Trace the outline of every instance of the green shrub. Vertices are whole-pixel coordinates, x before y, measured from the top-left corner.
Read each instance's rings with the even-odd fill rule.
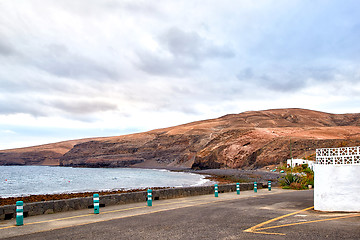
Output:
[[[313,171],[309,168],[304,168],[303,170],[303,166],[293,169],[297,170],[298,174],[291,174],[289,173],[285,176],[279,181],[280,185],[285,189],[298,189],[296,190],[304,189],[308,188],[308,185],[314,185],[314,175]]]
[[[291,184],[291,183],[295,182],[299,183],[301,180],[301,178],[299,176],[291,174],[287,174],[284,178],[284,181],[285,185],[286,185],[290,186]]]
[[[300,182],[301,180],[301,178],[299,176],[291,174],[288,174],[286,175],[279,180],[281,181],[279,181],[281,186],[289,186],[292,184],[290,183],[296,182]]]

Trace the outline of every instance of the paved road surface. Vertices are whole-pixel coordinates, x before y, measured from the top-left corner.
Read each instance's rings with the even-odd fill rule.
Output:
[[[14,227],[14,220],[0,221],[0,238],[19,239],[29,240],[34,239],[290,239],[360,239],[360,213],[321,213],[313,210],[313,190],[299,191],[275,189],[270,192],[264,189],[255,194],[253,191],[245,191],[239,196],[234,193],[220,194],[218,198],[211,195],[183,198],[153,202],[153,207],[147,207],[146,203],[130,204],[101,208],[101,214],[95,216],[90,209],[57,214],[52,214],[26,218],[24,220],[25,225],[20,227]]]

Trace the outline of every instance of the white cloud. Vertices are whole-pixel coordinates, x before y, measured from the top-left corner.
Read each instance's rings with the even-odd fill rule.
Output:
[[[171,1],[163,0],[152,2],[139,0],[125,1],[106,0],[102,1],[88,0],[72,1],[15,0],[0,2],[0,128],[16,132],[18,137],[11,146],[26,145],[58,139],[67,139],[104,134],[122,134],[162,127],[249,110],[286,107],[299,107],[334,112],[359,112],[359,81],[360,21],[358,17],[360,7],[357,1],[347,1],[347,5],[340,1],[291,1],[279,0],[256,2],[249,0],[235,1]],[[55,129],[51,132],[44,130],[40,138],[32,129]]]
[[[0,130],[1,133],[8,134],[15,134],[17,133],[11,130]]]

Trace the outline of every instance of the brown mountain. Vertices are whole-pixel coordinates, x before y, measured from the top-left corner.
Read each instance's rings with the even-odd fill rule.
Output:
[[[41,165],[56,166],[60,165],[59,161],[62,156],[67,152],[73,148],[77,144],[93,140],[100,140],[103,138],[87,138],[89,139],[84,139],[65,141],[61,142],[42,145],[31,147],[19,148],[7,150],[0,150],[0,165]]]
[[[0,164],[40,164],[45,165],[58,163],[62,166],[95,167],[127,167],[125,166],[156,168],[258,168],[266,165],[277,164],[290,157],[290,141],[293,157],[313,157],[316,148],[360,145],[360,114],[332,114],[302,109],[275,109],[277,110],[255,111],[227,115],[216,119],[195,122],[178,126],[116,137],[77,140],[28,148],[0,151]]]

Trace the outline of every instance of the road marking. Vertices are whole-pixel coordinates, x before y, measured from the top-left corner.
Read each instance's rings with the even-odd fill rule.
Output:
[[[307,208],[291,213],[274,218],[264,222],[256,225],[248,229],[244,230],[244,232],[252,232],[257,231],[255,230],[265,225],[278,220],[289,216],[297,214],[301,212],[307,211],[308,210],[313,209],[313,205],[312,207]]]
[[[293,223],[280,225],[276,226],[267,227],[263,228],[259,228],[256,230],[262,230],[278,228],[289,226],[299,225],[303,224],[314,223],[318,222],[329,221],[333,220],[349,218],[354,217],[360,216],[360,214],[352,214],[350,215],[339,217],[324,219],[310,221],[304,222]]]
[[[284,227],[298,225],[312,223],[327,221],[331,221],[333,220],[349,218],[354,217],[360,217],[360,214],[352,214],[344,216],[332,218],[323,219],[310,221],[300,222],[280,225],[268,227],[261,227],[275,221],[279,220],[292,215],[299,216],[307,216],[305,215],[295,215],[296,214],[309,210],[313,209],[313,207],[309,207],[295,212],[280,216],[269,220],[254,226],[248,229],[244,230],[244,232],[258,233],[261,234],[282,235],[287,235],[282,233],[278,233],[264,232],[264,230]]]
[[[18,227],[16,225],[13,225],[9,226],[0,228],[0,230],[5,229],[16,227]]]
[[[255,233],[260,234],[275,235],[287,235],[282,233],[277,233],[265,232],[258,231],[254,232],[251,233]]]

